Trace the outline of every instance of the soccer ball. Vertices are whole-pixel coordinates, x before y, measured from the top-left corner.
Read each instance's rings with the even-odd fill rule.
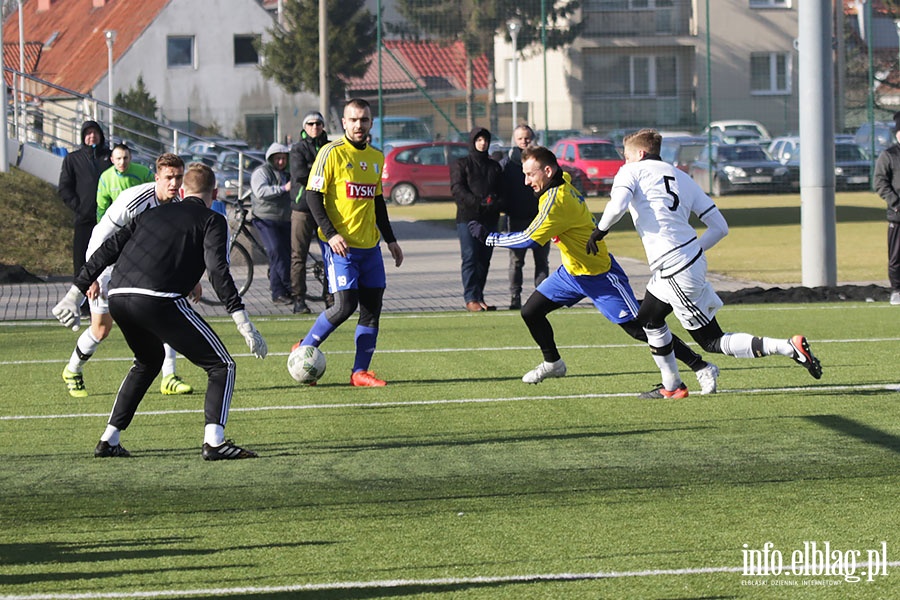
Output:
[[[287,368],[289,373],[293,379],[302,384],[313,384],[319,380],[324,374],[326,369],[326,360],[325,356],[318,348],[308,345],[302,345],[291,351],[288,357],[287,364]]]

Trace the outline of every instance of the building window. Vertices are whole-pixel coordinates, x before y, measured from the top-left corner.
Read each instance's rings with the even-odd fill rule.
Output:
[[[174,67],[190,67],[194,66],[194,36],[169,36],[167,39],[167,66],[171,68]]]
[[[790,0],[749,0],[749,6],[752,8],[790,8],[791,4]]]
[[[791,55],[787,53],[776,53],[751,53],[750,64],[751,92],[758,95],[773,94],[791,94]]]
[[[598,94],[604,96],[653,97],[673,97],[677,95],[677,64],[674,56],[656,56],[652,55],[632,56],[621,56],[598,54],[588,55],[585,71],[588,75],[588,93]]]
[[[259,64],[259,55],[257,50],[261,37],[258,35],[234,35],[234,65],[255,65]]]

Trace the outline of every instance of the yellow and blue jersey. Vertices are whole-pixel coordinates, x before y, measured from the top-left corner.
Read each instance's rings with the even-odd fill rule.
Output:
[[[586,246],[592,231],[596,227],[594,219],[583,197],[572,185],[568,173],[563,173],[564,184],[547,189],[540,197],[537,215],[524,231],[505,234],[491,233],[486,240],[486,245],[513,248],[523,248],[544,244],[552,240],[560,250],[562,266],[572,275],[597,275],[610,271],[611,261],[605,242],[599,241],[597,255],[587,253]]]
[[[368,145],[363,149],[355,148],[345,137],[325,145],[317,155],[309,177],[307,189],[323,193],[324,207],[331,222],[350,247],[361,248],[371,248],[377,245],[380,239],[380,233],[376,224],[374,198],[382,194],[381,177],[384,160],[382,152]],[[322,241],[326,241],[320,228],[318,234]]]

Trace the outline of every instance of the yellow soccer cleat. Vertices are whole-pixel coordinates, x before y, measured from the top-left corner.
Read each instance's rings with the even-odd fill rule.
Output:
[[[62,377],[67,386],[69,395],[75,398],[83,398],[88,396],[88,393],[85,387],[82,373],[73,373],[66,367],[62,373]]]
[[[190,394],[194,391],[192,387],[175,374],[170,374],[162,379],[160,387],[160,390],[163,395],[183,395]]]

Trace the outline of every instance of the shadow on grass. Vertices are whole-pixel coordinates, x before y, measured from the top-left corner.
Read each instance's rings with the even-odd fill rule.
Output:
[[[812,422],[863,442],[881,447],[896,453],[900,453],[900,437],[857,421],[836,415],[812,415],[804,418]]]

